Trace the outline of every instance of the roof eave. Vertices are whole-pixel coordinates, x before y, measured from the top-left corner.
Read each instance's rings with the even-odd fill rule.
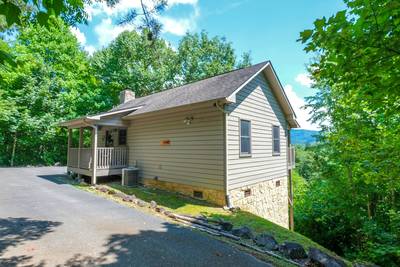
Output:
[[[71,120],[65,121],[58,123],[58,126],[65,127],[77,127],[81,125],[89,125],[97,121],[101,121],[102,118],[108,116],[115,115],[126,112],[134,111],[142,107],[143,106],[136,106],[138,107],[134,107],[112,111],[111,111],[104,113],[97,114],[89,116],[86,116],[78,118]]]
[[[87,126],[91,124],[94,124],[92,123],[99,120],[97,119],[93,119],[92,117],[84,116],[86,117],[81,117],[76,119],[65,121],[58,123],[58,126],[72,128],[76,128],[82,126]]]
[[[270,61],[267,61],[263,67],[262,67],[251,77],[239,87],[230,95],[225,99],[229,102],[232,103],[236,102],[236,94],[260,73],[263,71],[268,81],[273,84],[272,89],[277,96],[280,105],[284,111],[285,117],[289,124],[290,128],[299,128],[300,126],[296,119],[296,115],[289,101],[280,81]]]

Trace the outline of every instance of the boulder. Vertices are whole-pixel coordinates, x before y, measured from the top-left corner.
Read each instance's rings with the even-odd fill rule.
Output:
[[[150,207],[154,209],[158,206],[157,205],[156,201],[152,200],[150,202]]]
[[[61,163],[59,162],[57,162],[53,165],[56,166],[61,166]]]
[[[125,202],[131,202],[131,196],[126,195],[121,199]]]
[[[278,243],[272,235],[267,234],[263,233],[255,237],[254,240],[255,244],[258,246],[266,248],[268,250],[278,250],[279,246]]]
[[[109,189],[103,186],[98,186],[97,189],[98,190],[104,193],[108,193],[109,190],[107,190]]]
[[[115,195],[117,197],[122,198],[126,197],[126,194],[125,194],[121,192],[116,192]]]
[[[303,259],[307,258],[307,255],[304,249],[300,244],[292,242],[284,242],[283,244],[279,246],[279,251],[286,257],[290,259]]]
[[[157,207],[155,208],[156,212],[163,213],[165,212],[165,209],[161,207]]]
[[[220,219],[219,222],[219,224],[222,228],[222,230],[227,231],[231,231],[233,228],[233,224],[227,221]]]
[[[254,237],[252,232],[251,229],[246,226],[242,226],[244,227],[237,228],[232,230],[232,234],[239,237],[246,239],[253,239],[253,237]]]
[[[146,207],[147,206],[147,202],[146,202],[142,200],[137,200],[137,203],[136,204],[141,207]]]
[[[166,210],[164,213],[166,216],[171,217],[173,213],[170,211]]]
[[[129,196],[133,199],[135,199],[137,197],[133,194],[132,194]]]
[[[325,267],[344,267],[346,266],[345,262],[339,259],[333,257],[327,254],[316,248],[310,248],[309,251],[308,255],[312,263],[313,263],[318,266]]]

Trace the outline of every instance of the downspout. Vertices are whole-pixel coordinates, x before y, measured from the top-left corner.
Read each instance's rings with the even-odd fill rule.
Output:
[[[289,213],[289,229],[293,231],[294,231],[294,212],[293,193],[293,189],[292,172],[292,168],[288,166],[288,191]],[[291,154],[290,148],[291,144],[290,131],[290,127],[288,130],[288,136],[287,141],[288,139],[288,145],[287,162],[289,162],[290,152]]]
[[[215,105],[223,114],[224,131],[224,188],[226,207],[229,209],[233,208],[230,197],[228,187],[229,189],[228,182],[228,137],[227,133],[228,125],[228,121],[227,116],[228,118],[228,112],[224,109],[225,108],[220,106],[218,100],[217,102],[216,100]]]

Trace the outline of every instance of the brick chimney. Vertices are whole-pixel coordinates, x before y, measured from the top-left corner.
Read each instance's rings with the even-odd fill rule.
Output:
[[[134,99],[135,99],[135,93],[129,89],[126,89],[120,92],[120,94],[119,99],[120,97],[120,104],[122,104]]]

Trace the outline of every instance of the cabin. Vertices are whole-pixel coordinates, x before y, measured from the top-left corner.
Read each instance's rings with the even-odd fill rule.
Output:
[[[293,110],[270,61],[266,61],[255,65],[135,99],[135,93],[129,90],[122,91],[120,95],[120,104],[109,111],[60,123],[60,125],[68,128],[68,157],[67,168],[69,172],[91,177],[91,183],[96,184],[99,176],[121,175],[123,168],[134,167],[139,168],[139,178],[144,185],[182,193],[197,198],[203,199],[221,206],[238,207],[263,217],[287,228],[292,224],[291,208],[292,204],[291,171],[294,167],[294,150],[290,142],[289,129],[299,127]],[[79,143],[72,146],[71,137],[74,131],[79,132]],[[90,135],[90,142],[84,141],[84,136]]]

